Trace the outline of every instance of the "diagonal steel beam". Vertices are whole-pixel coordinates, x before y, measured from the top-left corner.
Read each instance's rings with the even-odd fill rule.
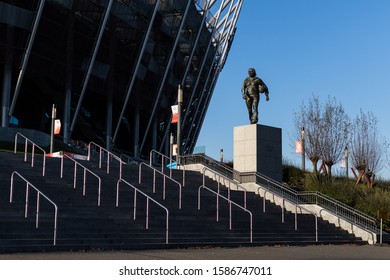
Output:
[[[12,117],[14,109],[15,108],[18,96],[20,92],[21,87],[27,67],[32,48],[40,21],[45,3],[45,0],[41,0],[40,3],[37,14],[35,18],[35,19],[32,31],[26,51],[26,52],[23,58],[22,66],[20,70],[15,89],[11,105],[9,111],[8,115]]]
[[[147,44],[150,33],[160,5],[161,4],[161,0],[157,0],[147,31],[145,35],[142,47],[140,52],[138,56],[137,62],[134,70],[132,78],[127,91],[125,99],[123,103],[122,109],[117,123],[112,142],[115,143],[120,127],[122,120],[123,117],[126,110],[129,99],[133,88],[138,71],[141,64],[142,58],[144,54]]]
[[[89,66],[86,74],[84,78],[83,88],[82,89],[78,103],[76,108],[70,128],[69,137],[71,137],[73,131],[76,123],[81,106],[83,100],[87,89],[90,77],[91,76],[95,61],[100,45],[104,32],[107,22],[109,18],[112,6],[114,0],[110,0],[107,6],[103,21],[100,27],[99,33],[94,47],[93,52]]]

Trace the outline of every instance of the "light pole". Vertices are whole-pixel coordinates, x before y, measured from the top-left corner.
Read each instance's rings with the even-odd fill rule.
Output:
[[[302,172],[305,172],[305,132],[304,127],[302,127],[301,132],[301,136],[302,152]]]
[[[348,168],[349,170],[348,163],[349,153],[348,148],[348,144],[345,148],[345,159],[346,175],[347,179],[349,176],[349,172]]]
[[[178,112],[177,131],[177,163],[180,164],[181,148],[181,108],[183,101],[183,90],[180,84],[178,87]]]
[[[50,154],[54,153],[53,152],[53,144],[54,140],[53,142],[54,136],[54,127],[56,116],[56,107],[54,103],[52,107],[51,122],[51,128],[50,145]]]

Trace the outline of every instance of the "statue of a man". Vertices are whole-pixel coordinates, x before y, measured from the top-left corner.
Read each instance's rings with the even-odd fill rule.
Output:
[[[243,99],[245,99],[249,115],[250,123],[254,124],[258,122],[258,105],[260,97],[259,94],[264,93],[266,97],[266,101],[269,101],[269,92],[267,87],[263,81],[258,77],[256,76],[256,72],[254,68],[249,68],[248,71],[249,77],[245,78],[241,90]]]

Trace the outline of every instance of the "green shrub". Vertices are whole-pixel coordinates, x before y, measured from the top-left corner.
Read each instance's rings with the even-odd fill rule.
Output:
[[[320,174],[316,174],[309,172],[303,174],[297,171],[298,168],[290,166],[284,166],[283,171],[283,181],[288,184],[294,183],[294,187],[298,182],[301,189],[305,191],[316,191],[328,196],[369,215],[378,219],[378,211],[390,212],[390,182],[382,180],[377,180],[375,183],[373,188],[369,188],[364,184],[356,184],[355,180],[342,177],[330,177]],[[390,230],[390,222],[388,219],[384,221],[384,229]]]

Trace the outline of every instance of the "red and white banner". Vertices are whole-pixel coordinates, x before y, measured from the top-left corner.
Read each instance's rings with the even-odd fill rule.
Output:
[[[56,135],[60,134],[61,126],[61,121],[59,119],[55,119],[54,128],[54,134]]]
[[[178,121],[178,105],[173,105],[172,107],[171,105],[172,113],[172,118],[171,123],[177,123]]]
[[[298,154],[302,154],[302,142],[301,140],[297,140],[295,143],[296,149],[296,153]]]

